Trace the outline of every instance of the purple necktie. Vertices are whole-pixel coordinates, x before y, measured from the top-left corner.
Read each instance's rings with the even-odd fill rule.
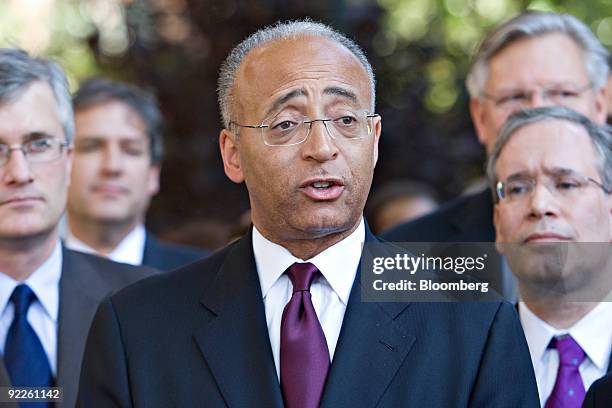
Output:
[[[551,348],[557,348],[559,355],[559,366],[556,381],[552,392],[545,404],[545,408],[570,408],[581,407],[585,396],[585,388],[578,368],[585,358],[585,353],[570,335],[566,336],[553,338],[549,346]]]
[[[330,364],[329,353],[324,333],[318,319],[311,300],[310,286],[314,279],[320,272],[312,263],[294,263],[286,272],[293,285],[293,294],[290,300],[284,308],[281,325],[280,358],[280,365],[281,387],[285,408],[315,408],[319,406]]]

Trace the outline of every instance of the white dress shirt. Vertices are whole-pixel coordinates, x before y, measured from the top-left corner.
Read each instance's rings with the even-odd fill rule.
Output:
[[[59,240],[50,257],[31,275],[24,282],[18,282],[0,271],[0,352],[4,355],[4,349],[9,329],[13,321],[14,313],[14,306],[10,299],[15,287],[22,283],[28,285],[37,298],[28,308],[27,319],[38,337],[47,356],[52,373],[56,375],[58,321],[59,307],[59,287],[62,265],[62,254],[61,245]]]
[[[322,275],[319,279],[315,279],[311,286],[312,302],[326,338],[331,361],[334,354],[350,293],[360,260],[365,234],[363,217],[358,227],[351,235],[310,259],[302,260],[293,256],[287,249],[264,238],[257,229],[253,226],[253,250],[263,298],[270,341],[278,378],[280,379],[280,331],[283,310],[292,296],[292,284],[288,276],[283,273],[295,262],[310,262],[318,268]]]
[[[134,265],[141,265],[143,260],[146,235],[144,225],[140,224],[130,231],[110,254],[106,255],[100,253],[93,248],[84,243],[77,238],[67,228],[65,239],[64,237],[65,246],[73,250],[93,254],[111,259],[112,261]]]
[[[543,406],[553,390],[559,365],[559,355],[557,350],[547,348],[553,337],[568,334],[580,345],[586,356],[579,368],[582,380],[587,390],[593,382],[606,374],[609,363],[612,344],[612,302],[602,302],[571,327],[567,329],[557,329],[538,318],[523,302],[519,302],[519,315],[525,334],[534,368],[541,405]]]

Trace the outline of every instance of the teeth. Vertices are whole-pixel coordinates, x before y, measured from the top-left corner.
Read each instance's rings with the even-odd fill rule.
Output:
[[[331,183],[329,182],[314,182],[313,185],[316,188],[326,188],[330,187]]]

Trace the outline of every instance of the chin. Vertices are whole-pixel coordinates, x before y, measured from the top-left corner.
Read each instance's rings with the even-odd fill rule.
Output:
[[[352,229],[357,223],[345,218],[342,219],[321,217],[313,220],[302,227],[301,229],[309,235],[317,237],[323,237],[328,235],[341,233]]]

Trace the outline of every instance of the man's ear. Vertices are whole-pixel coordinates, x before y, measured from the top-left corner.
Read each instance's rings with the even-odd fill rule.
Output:
[[[159,164],[152,164],[149,169],[147,183],[147,190],[150,196],[153,196],[159,192],[160,185],[160,181],[161,165]]]
[[[607,202],[609,218],[609,227],[610,231],[609,236],[610,234],[609,242],[611,242],[612,244],[612,194],[608,194],[607,197]]]
[[[373,162],[375,168],[378,159],[379,149],[379,140],[381,135],[382,129],[382,119],[379,117],[375,118],[374,119],[374,135],[375,141],[374,139],[374,144],[373,155],[374,153]]]
[[[504,241],[503,235],[502,235],[500,227],[500,213],[499,204],[495,204],[494,207],[493,221],[496,235],[496,248],[498,252],[503,254],[504,245],[501,245]]]
[[[595,121],[600,124],[606,124],[607,119],[608,115],[608,102],[609,98],[608,93],[612,91],[612,87],[608,87],[608,90],[605,86],[595,92]]]
[[[486,117],[484,113],[484,109],[483,102],[478,97],[474,97],[470,99],[470,112],[471,118],[475,128],[478,139],[481,144],[486,147],[487,146],[486,129]]]
[[[224,129],[220,131],[219,140],[219,145],[224,167],[225,173],[229,179],[236,183],[242,183],[244,180],[244,175],[242,171],[240,152],[238,148],[238,137],[228,129]]]

